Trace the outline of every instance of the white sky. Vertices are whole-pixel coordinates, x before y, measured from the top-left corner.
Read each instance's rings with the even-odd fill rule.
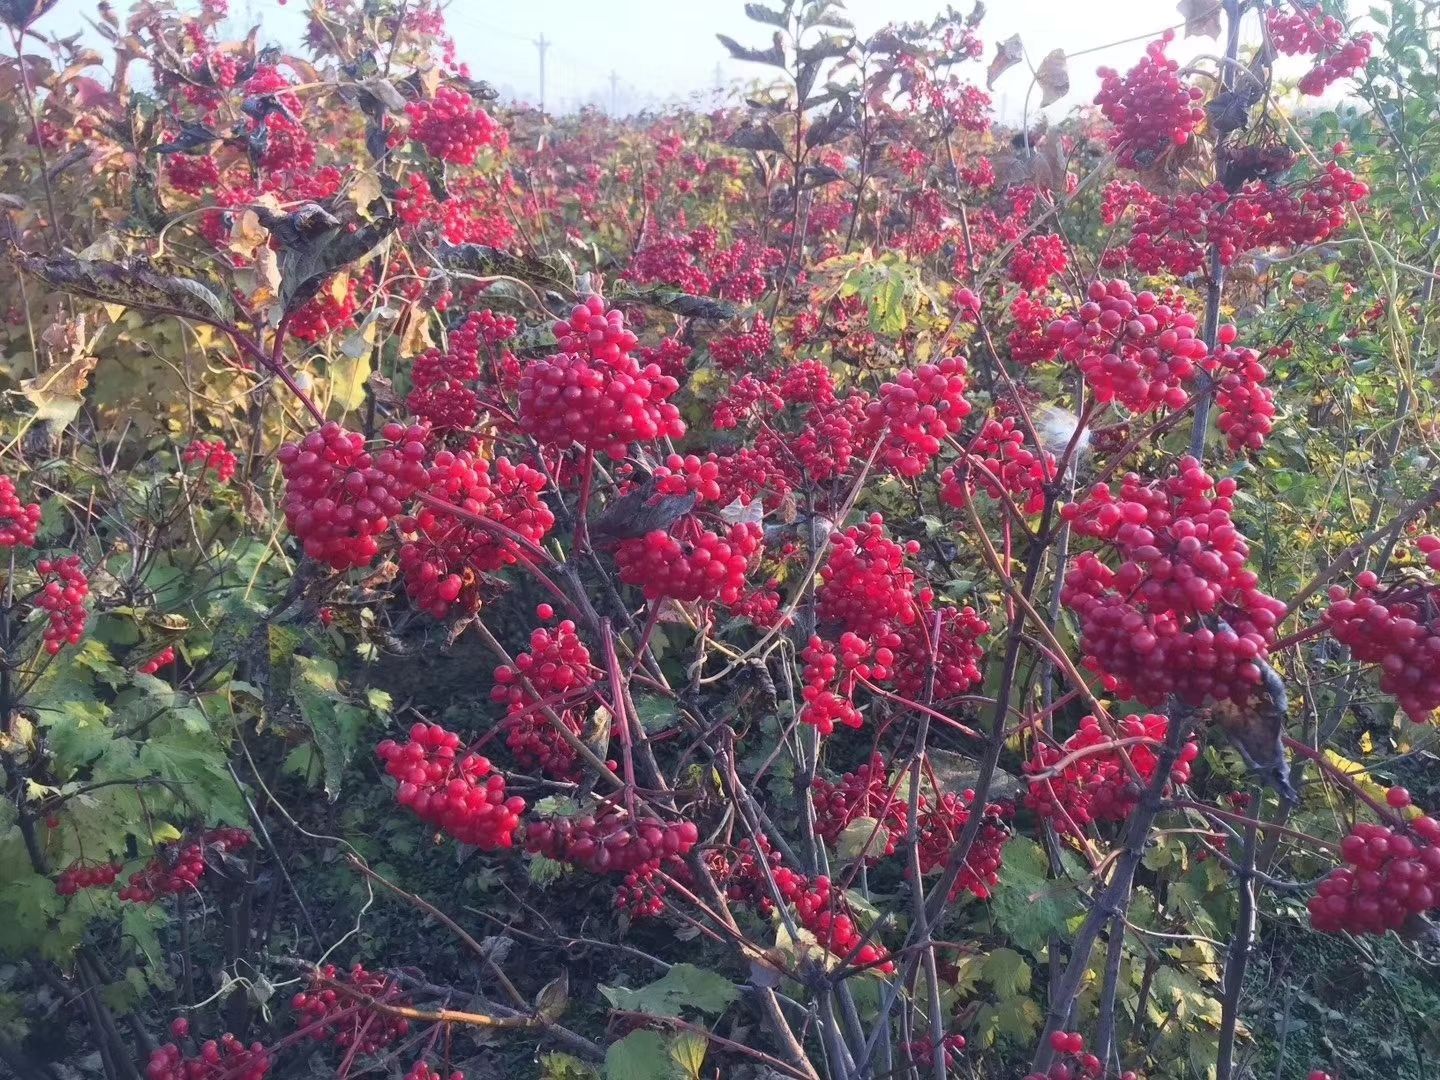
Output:
[[[553,111],[588,102],[610,106],[610,73],[617,75],[616,104],[620,112],[713,90],[717,74],[726,85],[763,77],[769,69],[732,61],[714,35],[723,32],[745,44],[765,45],[770,30],[746,19],[739,0],[453,0],[446,15],[461,58],[470,64],[472,76],[489,81],[509,97],[536,101],[539,83],[536,39],[541,33],[552,43],[546,58],[547,103]],[[1178,22],[1174,0],[991,0],[980,30],[987,47],[982,62],[966,69],[979,83],[997,42],[1019,32],[1033,64],[1057,47],[1070,54],[1096,49],[1070,61],[1071,95],[1049,108],[1052,118],[1092,98],[1098,86],[1097,66],[1129,67],[1143,51],[1144,40],[1099,48],[1122,39],[1151,34]],[[294,46],[300,38],[304,0],[230,0],[233,24],[241,28],[259,21],[262,41]],[[947,0],[847,0],[847,10],[862,35],[892,21],[929,20]],[[1001,120],[1018,123],[1030,76],[1022,64],[1001,76],[992,92]],[[61,0],[40,22],[39,29],[67,34],[85,29],[84,16],[94,12],[95,0]],[[1215,42],[1204,38],[1178,41],[1171,54],[1182,60],[1215,50]],[[951,0],[960,11],[968,11],[973,0]],[[117,13],[127,11],[127,0],[112,0]]]

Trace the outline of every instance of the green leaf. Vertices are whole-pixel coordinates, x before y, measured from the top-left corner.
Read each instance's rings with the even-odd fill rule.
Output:
[[[614,1008],[625,1011],[646,1013],[658,1016],[679,1017],[685,1007],[707,1015],[719,1015],[739,996],[738,986],[716,973],[685,962],[674,965],[660,980],[636,990],[619,987],[600,986],[600,990]]]
[[[597,1071],[574,1056],[562,1053],[547,1053],[539,1059],[539,1080],[593,1080],[600,1075]]]
[[[1064,932],[1067,922],[1083,910],[1082,901],[1074,885],[1068,880],[1047,878],[1049,866],[1043,847],[1031,839],[1017,836],[1005,845],[999,883],[991,894],[990,910],[996,923],[1019,948],[1035,954],[1045,947],[1051,934]]]
[[[338,670],[332,661],[295,655],[292,659],[295,669],[292,690],[296,703],[310,731],[322,764],[324,790],[332,801],[337,798],[345,769],[358,744],[361,733],[368,718],[366,711],[350,702],[338,686]]]
[[[1026,992],[1031,984],[1031,969],[1019,953],[1010,948],[1000,948],[990,953],[986,958],[982,975],[984,981],[990,985],[1002,999],[1016,997]]]
[[[606,1054],[604,1075],[607,1080],[674,1080],[675,1068],[664,1039],[655,1031],[639,1030],[632,1033],[609,1047]]]

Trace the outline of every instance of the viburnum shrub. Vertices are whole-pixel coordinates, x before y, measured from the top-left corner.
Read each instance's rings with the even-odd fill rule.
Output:
[[[1283,1073],[1286,1061],[1343,1063],[1347,1080],[1425,1073],[1418,1043],[1375,1034],[1424,1026],[1427,934],[1440,912],[1440,842],[1426,734],[1440,704],[1431,206],[1435,50],[1415,0],[1382,3],[1367,34],[1332,3],[1183,3],[1184,36],[1080,37],[1040,56],[1029,39],[988,45],[981,8],[859,34],[831,0],[743,5],[754,35],[720,44],[764,82],[706,106],[628,111],[526,106],[493,92],[433,0],[307,0],[300,41],[276,22],[236,41],[224,0],[104,5],[82,39],[58,5],[10,0],[0,122],[0,379],[6,392],[0,506],[0,1057],[17,1076],[225,1080],[376,1075],[462,1080],[528,1054],[545,1075],[999,1076],[1062,1080]],[[1287,955],[1306,957],[1304,1023],[1282,1032],[1263,995]],[[1405,993],[1343,997],[1354,973],[1313,932],[1368,935],[1367,968]],[[1014,130],[989,105],[1028,79],[1049,119]],[[557,71],[601,41],[581,18],[553,28]],[[1067,90],[1098,47],[1120,56],[1089,104]]]

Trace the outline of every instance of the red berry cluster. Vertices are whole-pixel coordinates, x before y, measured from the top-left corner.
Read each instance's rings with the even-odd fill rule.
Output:
[[[1093,1080],[1106,1074],[1100,1060],[1096,1055],[1085,1052],[1085,1041],[1082,1034],[1077,1032],[1053,1032],[1050,1037],[1050,1049],[1063,1059],[1053,1063],[1046,1073],[1029,1073],[1024,1080]],[[1142,1080],[1134,1071],[1125,1071],[1119,1075],[1119,1080]]]
[[[1318,931],[1335,933],[1344,932],[1380,935],[1403,927],[1414,918],[1440,907],[1440,819],[1422,815],[1395,827],[1359,822],[1341,842],[1340,851],[1344,865],[1332,870],[1319,885],[1309,904],[1311,924]],[[1389,792],[1391,804],[1401,809],[1409,804],[1408,792],[1396,787]]]
[[[934,635],[933,615],[927,614],[899,631],[900,643],[896,650],[893,680],[898,693],[917,700],[929,685],[932,702],[941,703],[965,693],[982,681],[984,652],[980,640],[991,631],[990,624],[971,607],[947,607],[940,608],[938,639]]]
[[[857,524],[832,537],[829,554],[820,571],[821,583],[816,593],[820,621],[869,638],[891,628],[912,623],[918,611],[915,589],[915,573],[905,565],[906,557],[919,554],[919,541],[896,542],[885,535],[883,515],[874,512],[864,524]]]
[[[24,504],[18,496],[14,482],[9,476],[0,476],[0,549],[19,547],[33,547],[42,518],[42,507],[38,504]]]
[[[76,863],[62,871],[56,879],[56,893],[62,896],[70,896],[82,889],[112,885],[117,879],[122,869],[119,864],[92,864]]]
[[[1375,572],[1367,571],[1357,575],[1354,593],[1335,585],[1329,590],[1331,603],[1322,620],[1335,640],[1348,647],[1359,661],[1380,665],[1380,689],[1395,696],[1402,709],[1416,722],[1425,722],[1440,705],[1440,585],[1435,579],[1383,589]],[[1417,545],[1432,570],[1440,573],[1440,537],[1427,535],[1419,538]]]
[[[1048,451],[1031,449],[1028,445],[1025,431],[1011,415],[1000,419],[988,419],[967,447],[966,455],[942,473],[940,494],[941,502],[960,508],[967,506],[976,487],[993,499],[1010,498],[1022,514],[1037,514],[1044,507],[1046,486],[1055,478],[1055,458]]]
[[[813,934],[820,945],[833,955],[858,968],[872,969],[882,974],[893,974],[895,965],[884,946],[872,941],[863,944],[865,938],[851,912],[842,890],[834,886],[828,877],[818,876],[797,890],[797,895],[785,897],[792,902],[798,922]],[[796,884],[804,882],[804,878],[797,878]]]
[[[316,980],[310,988],[293,996],[292,1003],[309,1038],[363,1054],[375,1054],[409,1033],[409,1021],[404,1018],[367,1007],[361,998],[389,1004],[403,1004],[402,995],[391,978],[368,970],[357,963],[347,972],[341,972],[333,965],[326,965],[319,973],[325,982]],[[344,989],[327,986],[324,982],[340,983]]]
[[[272,1062],[263,1044],[254,1041],[248,1048],[233,1034],[227,1032],[218,1040],[207,1040],[193,1057],[187,1057],[174,1041],[158,1047],[150,1055],[144,1072],[148,1080],[262,1080],[270,1070]]]
[[[51,655],[58,654],[65,645],[76,645],[82,640],[87,620],[86,600],[89,593],[89,580],[81,566],[80,557],[72,555],[60,558],[45,558],[37,561],[36,570],[41,580],[41,585],[33,604],[47,613],[48,623],[43,635],[43,648]]]
[[[736,603],[744,592],[748,570],[763,545],[763,530],[758,524],[747,522],[729,526],[722,534],[705,529],[693,513],[679,520],[669,532],[656,528],[643,537],[619,542],[614,553],[621,581],[642,588],[647,600],[666,598],[681,601]]]
[[[933,1040],[928,1036],[910,1042],[907,1046],[906,1051],[911,1063],[919,1068],[928,1070],[933,1068],[935,1061],[935,1050]],[[958,1067],[958,1055],[965,1049],[967,1042],[964,1036],[959,1034],[944,1036],[940,1045],[946,1069],[952,1070]]]
[[[379,537],[389,530],[391,519],[403,512],[405,502],[426,480],[426,431],[418,426],[407,429],[398,424],[385,425],[384,435],[394,445],[373,455],[366,450],[364,436],[346,430],[332,421],[295,443],[284,444],[276,454],[286,482],[283,508],[289,530],[302,542],[307,556],[340,571],[369,565],[379,552]]]
[[[1030,236],[1023,245],[1017,246],[1011,256],[1008,272],[1010,278],[1026,290],[1037,291],[1048,288],[1053,279],[1063,274],[1069,265],[1064,239],[1056,234]]]
[[[610,873],[623,874],[655,868],[662,858],[686,856],[699,840],[699,832],[693,821],[667,822],[651,819],[636,820],[622,809],[607,804],[594,814],[536,819],[527,823],[524,844],[527,851],[570,864],[597,874]]]
[[[972,408],[965,397],[968,367],[964,358],[958,356],[900,371],[894,380],[882,385],[877,399],[865,406],[869,432],[882,437],[878,460],[905,478],[919,476],[940,451],[945,438],[959,431]]]
[[[851,701],[857,673],[841,666],[841,659],[834,646],[813,635],[802,653],[802,704],[799,715],[800,720],[815,727],[821,735],[831,735],[837,725],[858,729],[863,723],[863,717]]]
[[[1048,327],[1057,317],[1057,311],[1031,298],[1028,293],[1022,292],[1017,294],[1010,307],[1009,314],[1014,326],[1007,338],[1010,359],[1016,363],[1027,366],[1054,358],[1058,351],[1058,343],[1049,337]]]
[[[209,471],[214,473],[220,484],[226,484],[233,478],[238,464],[236,456],[226,445],[223,440],[208,440],[198,439],[191,442],[182,454],[182,463],[186,465],[199,465],[203,471]]]
[[[213,847],[222,852],[232,852],[242,849],[254,841],[249,831],[232,826],[203,831],[199,837],[162,846],[142,869],[132,874],[118,895],[123,902],[152,903],[164,896],[194,891],[206,872],[206,849]]]
[[[1169,720],[1161,714],[1127,717],[1117,723],[1118,740],[1106,733],[1097,717],[1085,717],[1077,731],[1058,747],[1040,743],[1023,769],[1030,778],[1025,804],[1040,816],[1050,820],[1060,832],[1079,836],[1090,823],[1125,821],[1137,804],[1143,787],[1153,779],[1157,763],[1157,749],[1165,740]],[[1192,764],[1199,754],[1199,745],[1193,739],[1185,743],[1169,777],[1175,785],[1189,782]],[[1060,767],[1058,775],[1036,775],[1052,773],[1058,764],[1072,755],[1074,759]]]
[[[1200,88],[1188,86],[1179,77],[1179,64],[1166,56],[1166,48],[1175,35],[1167,30],[1162,38],[1148,45],[1145,56],[1123,77],[1110,68],[1100,68],[1101,88],[1095,100],[1114,127],[1110,140],[1120,166],[1130,168],[1149,168],[1167,148],[1186,145],[1194,131],[1206,118],[1200,102],[1205,93]]]
[[[405,1073],[404,1080],[465,1080],[465,1073],[460,1070],[453,1070],[447,1074],[437,1069],[423,1059],[418,1061]]]
[[[1060,346],[1060,357],[1081,369],[1099,402],[1118,401],[1136,413],[1161,407],[1180,408],[1189,399],[1185,387],[1207,355],[1196,318],[1177,297],[1170,303],[1150,292],[1134,293],[1124,281],[1093,282],[1088,289],[1088,301],[1075,312],[1053,322],[1047,332]]]
[[[1253,350],[1221,345],[1213,357],[1216,400],[1219,411],[1217,426],[1224,435],[1232,452],[1255,451],[1261,449],[1272,429],[1276,411],[1273,391],[1262,385],[1268,373]]]
[[[1354,75],[1363,69],[1369,61],[1373,39],[1369,33],[1362,33],[1344,43],[1334,51],[1320,58],[1315,67],[1302,76],[1297,85],[1302,95],[1320,95],[1334,82]]]
[[[882,754],[874,753],[869,760],[854,771],[843,775],[837,784],[818,776],[811,785],[815,809],[817,833],[833,846],[849,826],[858,819],[873,819],[877,828],[872,841],[867,834],[869,861],[873,863],[883,856],[892,856],[907,827],[908,800],[898,795],[898,784],[890,782],[888,765]]]
[[[542,540],[554,523],[554,516],[541,497],[548,484],[542,473],[524,464],[513,465],[503,456],[490,461],[463,452],[440,451],[434,455],[425,479],[424,489],[465,513],[467,517],[428,505],[397,521],[405,538],[396,556],[411,600],[420,608],[441,619],[455,608],[472,615],[481,605],[483,575],[514,563],[519,556],[512,542],[472,520],[475,516],[509,529],[535,544]]]
[[[1090,551],[1079,556],[1066,576],[1061,601],[1079,616],[1085,665],[1101,675],[1108,690],[1153,705],[1173,693],[1194,704],[1225,697],[1243,702],[1262,677],[1256,662],[1264,658],[1286,606],[1260,591],[1257,576],[1245,568],[1249,547],[1231,519],[1236,484],[1232,477],[1215,482],[1193,458],[1182,458],[1178,472],[1156,484],[1129,473],[1117,494],[1106,483],[1092,488],[1085,498],[1062,509],[1077,535],[1103,540],[1120,559],[1113,570]]]
[[[504,776],[492,772],[489,760],[475,753],[460,754],[460,736],[437,725],[418,723],[410,728],[410,740],[402,745],[387,739],[376,747],[389,775],[397,779],[396,801],[416,814],[421,820],[447,834],[460,843],[488,851],[511,848],[525,803],[519,796],[507,796]]]
[[[345,279],[343,291],[337,296],[336,289],[328,285],[292,313],[287,324],[290,335],[303,342],[312,343],[321,339],[340,329],[354,326],[354,318],[359,309],[359,298],[356,283],[353,276]]]
[[[625,274],[628,279],[637,283],[663,283],[676,286],[691,294],[722,297],[744,304],[754,303],[766,291],[770,271],[784,263],[784,254],[777,248],[759,246],[741,238],[727,248],[720,248],[715,228],[706,226],[685,233],[675,232],[656,237],[637,250]]]
[[[171,186],[178,191],[194,197],[201,197],[214,190],[221,184],[221,175],[218,163],[214,157],[209,155],[194,156],[175,154],[166,159],[165,174]]]
[[[781,624],[790,625],[794,620],[781,615],[784,599],[780,591],[780,582],[778,578],[771,578],[762,585],[752,588],[729,608],[735,617],[748,619],[757,627],[769,629]]]
[[[663,496],[682,496],[694,492],[699,502],[715,502],[721,498],[722,491],[719,483],[720,465],[713,457],[703,460],[694,455],[669,454],[664,465],[656,468],[652,474],[656,493]]]
[[[686,429],[677,409],[669,400],[679,388],[676,380],[663,374],[656,363],[642,367],[631,354],[637,338],[625,328],[622,314],[617,310],[606,311],[602,299],[594,295],[573,310],[569,319],[554,326],[561,353],[526,366],[519,386],[521,427],[540,443],[564,450],[575,445],[622,461],[630,443],[682,437]]]
[[[136,670],[139,674],[152,675],[175,661],[177,655],[174,646],[166,646],[166,647],[139,665]]]
[[[918,855],[921,874],[927,874],[945,868],[955,844],[968,823],[977,797],[973,788],[958,793],[943,791],[934,799],[922,796],[917,824],[919,831]],[[950,890],[948,899],[953,904],[967,891],[981,900],[988,899],[998,882],[1003,858],[1003,848],[1012,835],[1005,821],[1012,816],[1013,808],[1007,803],[988,803],[982,809],[982,824],[966,857],[965,864]]]
[[[522,767],[540,769],[545,775],[558,779],[579,779],[584,770],[577,768],[577,752],[564,740],[538,708],[542,700],[575,735],[581,732],[585,706],[595,679],[589,651],[578,636],[574,622],[565,619],[553,631],[542,627],[532,631],[528,652],[516,654],[514,667],[503,665],[495,669],[491,700],[506,707],[507,717],[505,724],[507,745]],[[520,682],[522,675],[541,697],[537,698]]]
[[[745,368],[758,366],[760,361],[769,356],[775,347],[774,329],[762,314],[753,317],[750,329],[717,335],[709,341],[708,347],[712,360],[721,371],[732,372]]]
[[[1314,54],[1338,46],[1344,35],[1344,24],[1338,19],[1325,13],[1318,7],[1291,11],[1282,7],[1269,9],[1265,13],[1265,22],[1270,41],[1277,51],[1287,55]]]
[[[466,93],[454,87],[442,86],[437,90],[433,100],[408,103],[405,108],[411,123],[409,134],[411,139],[422,144],[431,157],[457,165],[472,165],[482,148],[493,145],[502,150],[508,141],[508,133]]]

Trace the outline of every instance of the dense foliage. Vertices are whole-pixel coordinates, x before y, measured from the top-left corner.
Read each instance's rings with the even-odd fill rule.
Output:
[[[1327,0],[1191,0],[1061,123],[996,128],[987,89],[1027,81],[1026,107],[1065,101],[1080,53],[1031,59],[1018,38],[986,46],[982,7],[857,38],[838,0],[747,3],[754,41],[720,41],[760,74],[735,106],[622,119],[504,108],[458,59],[433,0],[312,0],[304,43],[221,39],[225,0],[183,14],[168,0],[95,15],[104,55],[47,29],[46,0],[0,0],[12,51],[0,64],[0,240],[5,250],[0,495],[0,1061],[22,1080],[255,1080],[300,1076],[941,1078],[1426,1077],[1440,1052],[1440,830],[1435,727],[1440,698],[1440,505],[1435,402],[1440,29],[1435,5],[1395,0],[1356,22]],[[1177,34],[1215,42],[1191,67],[1172,59]]]

